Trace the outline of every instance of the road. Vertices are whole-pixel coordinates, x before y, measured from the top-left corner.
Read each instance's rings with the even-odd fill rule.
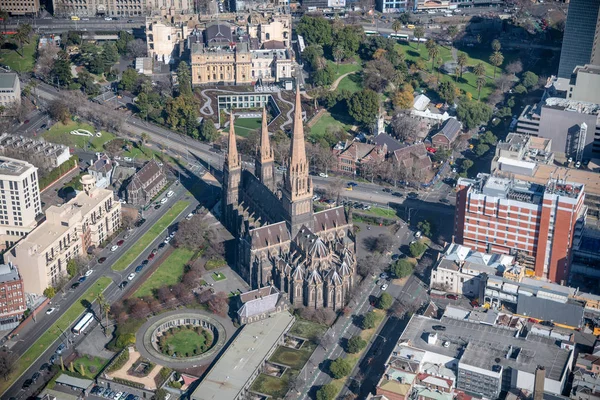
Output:
[[[112,271],[111,266],[146,232],[147,228],[155,224],[161,216],[165,214],[169,207],[164,206],[157,210],[151,209],[143,214],[147,221],[143,226],[132,231],[131,235],[117,251],[111,253],[108,245],[89,265],[95,271],[88,279],[75,289],[68,289],[56,296],[50,305],[58,310],[50,315],[43,313],[39,314],[35,323],[31,324],[20,333],[18,337],[6,343],[14,354],[22,354],[45,332],[57,321],[73,302],[77,299],[102,276],[109,276],[113,281],[104,293],[106,300],[111,304],[123,296],[124,292],[117,287],[147,256],[145,251],[124,271]],[[39,385],[32,385],[27,391],[22,389],[22,383],[37,371],[43,363],[47,362],[54,352],[60,341],[65,342],[67,338],[62,336],[35,362],[31,366],[3,395],[2,398],[14,397],[18,399],[23,398],[34,391],[36,386],[43,384],[43,378],[38,381]],[[171,188],[175,193],[168,203],[172,204],[186,196],[186,189],[181,185],[175,185]],[[190,198],[191,205],[181,213],[181,219],[197,206],[197,202]],[[154,248],[163,240],[166,233],[162,233],[148,248]],[[69,337],[75,340],[75,345],[85,336],[73,338],[70,333],[70,327],[61,327],[67,332]],[[145,268],[134,279],[143,279],[144,275],[150,268]],[[124,232],[113,240],[113,244],[124,237]],[[97,260],[102,257],[107,257],[106,261],[100,265]],[[76,280],[75,278],[64,287],[69,288]],[[99,315],[96,307],[95,312]]]

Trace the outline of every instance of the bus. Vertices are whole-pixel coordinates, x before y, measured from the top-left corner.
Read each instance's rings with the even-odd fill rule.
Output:
[[[366,36],[378,36],[379,34],[379,32],[378,31],[366,30],[364,32]]]
[[[94,318],[94,317],[93,313],[89,312],[83,316],[72,330],[73,334],[77,336],[78,335],[85,331],[86,328],[93,322]]]
[[[409,35],[407,34],[391,33],[389,36],[389,37],[394,39],[408,41],[409,39]]]

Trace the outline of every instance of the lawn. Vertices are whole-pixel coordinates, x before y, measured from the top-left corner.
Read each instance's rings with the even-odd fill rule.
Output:
[[[351,75],[344,77],[340,82],[337,87],[338,90],[347,90],[351,92],[356,92],[362,90],[362,77],[360,73],[356,73]]]
[[[23,72],[32,72],[35,62],[35,56],[38,40],[38,36],[34,36],[29,39],[29,43],[24,42],[23,49],[18,51],[23,52],[23,58],[16,50],[5,48],[3,48],[0,53],[0,63],[9,66],[13,71],[22,73]],[[10,43],[11,47],[17,48],[17,44]],[[7,47],[6,43],[3,47]]]
[[[183,327],[182,329],[173,333],[165,333],[165,346],[170,349],[179,356],[183,357],[187,354],[194,354],[194,350],[195,350],[206,345],[206,337],[202,334],[197,333],[193,328]],[[208,337],[212,342],[212,335]]]
[[[226,261],[225,260],[221,258],[216,258],[218,259],[212,259],[207,261],[204,267],[206,271],[210,271],[214,269],[223,267],[227,265]]]
[[[333,66],[333,67],[336,72],[336,74],[334,78],[334,81],[341,76],[347,73],[361,70],[362,69],[362,65],[358,62],[350,63],[340,63],[338,66],[334,61],[328,60],[327,62],[328,64]]]
[[[77,358],[73,363],[76,371],[80,376],[81,366],[82,364],[85,369],[85,378],[95,378],[96,376],[104,367],[110,360],[94,356],[86,356],[88,355]],[[89,371],[91,366],[95,372]]]
[[[357,211],[360,213],[368,214],[379,217],[390,218],[398,218],[398,217],[395,210],[391,209],[387,209],[376,207],[372,207],[370,210],[366,211]]]
[[[395,46],[401,52],[405,54],[406,60],[414,63],[420,58],[424,60],[426,63],[429,62],[428,69],[430,68],[430,59],[428,51],[424,44],[421,44],[418,48],[416,43],[406,44],[408,43],[399,43]],[[438,46],[440,51],[440,56],[444,62],[452,60],[452,53],[450,49],[442,46]]]
[[[193,251],[183,248],[176,248],[169,256],[143,284],[138,289],[134,294],[134,296],[140,298],[146,296],[153,296],[156,289],[165,286],[174,285],[178,283],[183,275],[185,267],[195,253]]]
[[[235,127],[236,136],[247,137],[249,133],[255,130],[260,128],[262,123],[262,118],[237,118],[234,123]],[[223,131],[225,132],[229,132],[229,126]]]
[[[186,209],[189,204],[187,201],[177,201],[163,216],[122,256],[112,266],[112,270],[120,271],[125,270],[160,234]]]
[[[212,278],[216,281],[221,281],[227,279],[225,275],[223,273],[219,272],[215,272],[212,274]]]
[[[94,301],[99,293],[102,293],[109,285],[113,281],[109,278],[103,276],[76,301],[69,308],[56,322],[53,326],[40,336],[37,340],[16,362],[13,371],[7,379],[0,380],[0,393],[4,393],[17,378],[31,366],[55,341],[71,324],[77,320],[86,309],[86,306]]]
[[[280,346],[276,350],[272,356],[271,355],[270,361],[291,367],[295,369],[300,370],[308,360],[312,353],[312,351],[302,350],[297,350],[286,347]]]
[[[325,112],[317,122],[310,129],[310,135],[311,139],[315,140],[319,140],[326,133],[326,129],[330,126],[337,126],[341,127],[345,131],[349,131],[352,126],[348,116],[345,117],[337,115],[333,115],[329,112]]]
[[[289,334],[309,339],[314,341],[320,337],[326,332],[328,328],[326,325],[318,324],[314,322],[303,320],[297,320],[294,324],[289,332]]]
[[[251,390],[260,393],[266,394],[271,396],[272,398],[277,399],[284,398],[288,390],[288,382],[291,376],[294,375],[290,370],[288,370],[279,378],[261,373],[252,384]]]
[[[65,125],[59,122],[53,126],[47,131],[42,134],[43,138],[50,142],[62,144],[72,147],[76,147],[81,149],[95,151],[102,151],[105,143],[115,138],[115,135],[102,131],[102,137],[92,137],[73,135],[69,133],[75,129],[84,129],[95,134],[98,131],[93,126],[88,124],[70,121]]]

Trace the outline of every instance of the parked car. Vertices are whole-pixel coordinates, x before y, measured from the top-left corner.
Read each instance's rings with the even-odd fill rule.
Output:
[[[173,196],[174,195],[174,191],[170,190],[171,191],[167,192],[166,197],[169,198]]]
[[[83,276],[79,278],[78,281],[78,282],[82,283],[86,281],[85,280],[88,278],[85,276]]]
[[[26,379],[28,380],[25,380],[22,386],[23,389],[26,389],[30,387],[33,383],[34,382],[30,379]]]
[[[50,357],[49,362],[51,364],[55,364],[58,359],[58,356],[55,354],[54,354]]]
[[[145,259],[147,260],[143,260],[141,264],[145,266],[146,265],[149,263],[149,260]]]
[[[135,223],[135,227],[139,227],[145,223],[146,221],[147,220],[143,218],[139,220]]]
[[[388,278],[388,274],[386,273],[381,273],[379,277],[382,279],[386,279]]]
[[[127,278],[130,281],[134,279],[136,275],[136,273],[134,272],[132,273],[130,273]]]
[[[319,173],[319,176],[323,178],[328,178],[328,174],[324,173]]]
[[[442,325],[433,325],[432,328],[433,330],[440,331],[445,331],[446,329],[446,327]]]
[[[71,285],[71,289],[75,289],[80,286],[80,283],[79,282],[75,282],[75,283]]]
[[[163,242],[161,242],[158,246],[159,249],[161,249],[165,247],[167,245]]]
[[[55,353],[55,354],[60,355],[65,350],[66,346],[64,343],[62,343],[56,348]]]
[[[93,274],[94,270],[93,269],[89,269],[91,270],[86,271],[84,275],[84,276],[88,277]]]
[[[186,217],[185,219],[189,221],[190,220],[191,220],[194,215],[193,213],[189,213]]]
[[[393,191],[389,188],[385,188],[381,190],[386,193],[390,193]]]
[[[98,263],[102,264],[102,263],[106,261],[106,257],[102,257],[98,259]]]
[[[136,267],[135,272],[137,273],[141,272],[144,267],[144,265],[140,265]]]
[[[169,200],[167,199],[169,198],[165,197],[160,200],[160,204],[164,204]]]
[[[155,256],[155,254],[150,253],[147,258],[148,260],[152,260]]]
[[[454,300],[458,300],[458,296],[454,294],[447,294],[446,297],[447,299]]]
[[[36,371],[32,376],[31,381],[32,379],[33,383],[36,383],[39,378],[40,378],[41,374],[41,373]]]
[[[155,248],[150,252],[154,255],[156,255],[158,253],[158,249],[156,248]]]
[[[411,192],[407,194],[408,197],[414,199],[418,198],[419,197],[418,193],[412,192]]]
[[[124,281],[120,283],[119,286],[120,289],[124,289],[128,284],[128,281]]]
[[[388,288],[388,284],[384,284],[381,286],[381,290],[384,291]]]
[[[421,231],[417,231],[414,236],[418,239],[419,238],[422,236],[422,232]]]
[[[47,316],[48,315],[49,315],[53,313],[56,309],[57,308],[52,307],[50,308],[46,311]]]
[[[117,243],[118,246],[120,246],[124,244],[124,240],[119,240]]]
[[[156,204],[154,207],[155,210],[157,210],[161,208],[161,204]]]
[[[45,372],[49,371],[51,367],[49,363],[43,363],[40,367],[39,371],[41,372]]]
[[[113,245],[110,250],[112,252],[116,251],[119,247],[120,246],[114,245]]]
[[[393,192],[392,195],[398,197],[403,197],[403,194],[400,192]]]

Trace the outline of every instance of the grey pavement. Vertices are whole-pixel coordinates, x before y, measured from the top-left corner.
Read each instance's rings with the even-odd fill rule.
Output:
[[[110,359],[116,354],[106,349],[106,346],[112,338],[112,328],[107,336],[105,335],[101,325],[98,324],[84,336],[83,341],[76,346],[76,351],[80,354],[95,356],[106,359]]]
[[[238,291],[244,292],[249,290],[248,284],[236,273],[228,266],[209,271],[201,277],[217,292],[234,293]],[[224,275],[226,279],[218,281],[214,279],[216,272]]]

